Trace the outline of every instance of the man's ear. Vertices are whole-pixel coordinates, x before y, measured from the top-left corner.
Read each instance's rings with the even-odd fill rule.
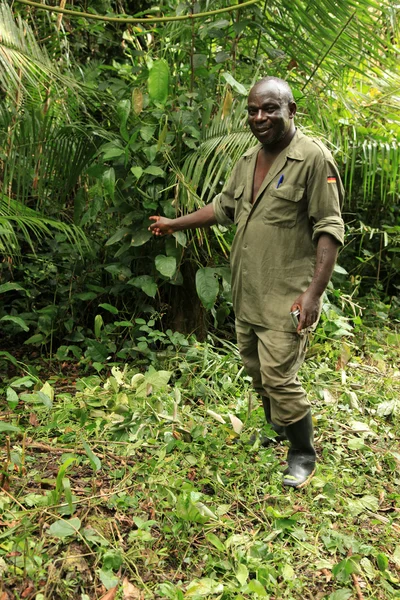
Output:
[[[289,118],[293,119],[297,111],[297,106],[295,102],[290,102],[289,105]]]

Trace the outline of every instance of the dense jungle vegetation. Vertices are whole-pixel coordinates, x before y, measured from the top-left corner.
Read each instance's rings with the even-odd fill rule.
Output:
[[[162,0],[156,5],[146,0],[4,1],[0,2],[0,528],[0,600],[128,600],[148,598],[241,600],[247,598],[356,600],[400,598],[400,185],[400,120],[399,5],[390,0],[316,0],[248,0]],[[287,449],[283,444],[261,449],[257,431],[274,438],[242,367],[235,343],[230,287],[229,253],[234,232],[219,226],[154,240],[148,229],[150,214],[180,215],[205,205],[220,191],[238,157],[255,142],[246,126],[245,96],[254,82],[267,74],[285,78],[292,87],[298,107],[296,126],[322,140],[335,155],[345,186],[346,239],[326,293],[321,321],[312,339],[301,377],[313,403],[319,467],[309,486],[301,492],[281,489],[280,471]]]

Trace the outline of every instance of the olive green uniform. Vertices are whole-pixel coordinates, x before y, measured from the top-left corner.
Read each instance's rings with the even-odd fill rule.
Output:
[[[338,171],[331,154],[321,142],[306,136],[297,129],[292,141],[277,157],[259,189],[255,202],[251,203],[255,167],[260,144],[249,150],[240,158],[222,192],[212,201],[217,222],[225,226],[235,223],[237,228],[231,252],[233,306],[235,310],[239,349],[248,372],[253,377],[255,388],[263,395],[270,396],[272,420],[281,425],[288,425],[301,419],[309,410],[309,403],[297,377],[297,372],[304,358],[305,339],[297,334],[290,316],[291,305],[310,285],[315,269],[316,243],[320,234],[329,233],[342,245],[344,234],[344,227],[340,211],[343,198],[343,190]]]

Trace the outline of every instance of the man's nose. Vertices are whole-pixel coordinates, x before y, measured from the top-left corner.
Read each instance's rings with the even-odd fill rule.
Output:
[[[264,120],[266,117],[266,116],[265,112],[261,109],[259,109],[256,114],[255,116],[255,120],[258,121]]]

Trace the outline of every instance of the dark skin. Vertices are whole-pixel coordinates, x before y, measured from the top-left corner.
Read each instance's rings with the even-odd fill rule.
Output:
[[[300,312],[299,323],[297,329],[298,332],[314,324],[318,319],[319,305],[319,301],[329,282],[336,261],[339,245],[335,238],[329,234],[324,233],[318,238],[316,254],[316,264],[313,278],[311,283],[305,292],[299,295],[291,307],[291,312],[299,308]]]
[[[258,154],[254,176],[252,202],[254,203],[261,185],[276,158],[290,143],[295,133],[294,117],[297,109],[295,102],[289,100],[285,88],[275,81],[261,81],[251,89],[248,99],[248,123],[253,134],[262,145]],[[306,291],[298,296],[292,305],[291,310],[300,309],[300,316],[297,331],[299,332],[315,323],[318,317],[320,299],[330,279],[337,257],[338,243],[333,236],[323,233],[318,239],[316,253],[316,265],[312,282]],[[214,212],[213,204],[210,204],[195,212],[176,219],[169,219],[158,216],[152,216],[149,220],[154,221],[148,229],[156,236],[168,235],[180,230],[207,227],[217,223]]]
[[[262,145],[258,154],[253,183],[253,204],[256,199],[258,191],[276,158],[290,143],[295,133],[294,117],[296,113],[297,105],[293,102],[285,101],[285,95],[279,85],[274,81],[257,83],[250,92],[248,99],[248,124],[253,134]]]

